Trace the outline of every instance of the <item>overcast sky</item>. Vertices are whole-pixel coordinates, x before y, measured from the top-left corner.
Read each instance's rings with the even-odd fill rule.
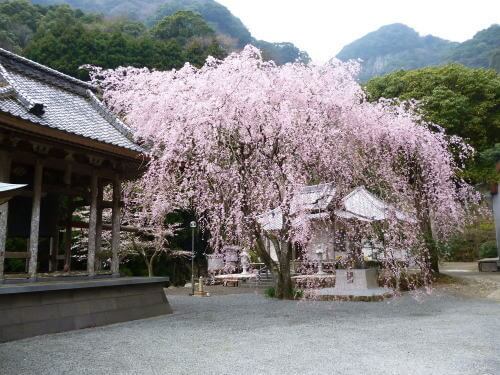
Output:
[[[308,52],[314,61],[323,62],[334,56],[343,46],[384,25],[398,22],[403,23],[413,28],[422,35],[430,34],[453,41],[463,41],[471,38],[476,32],[489,26],[494,23],[500,23],[500,0],[349,0],[216,0],[224,5],[247,26],[254,37],[273,42],[289,41]]]

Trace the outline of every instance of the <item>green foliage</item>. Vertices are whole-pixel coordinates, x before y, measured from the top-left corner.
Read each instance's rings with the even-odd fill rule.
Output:
[[[108,16],[124,16],[132,19],[143,20],[150,16],[165,0],[32,0],[34,4],[46,5],[44,6],[65,3],[74,8],[80,9],[85,12],[95,12],[104,14]]]
[[[175,39],[179,44],[184,44],[195,37],[205,37],[211,39],[215,37],[215,32],[204,20],[201,15],[188,11],[178,11],[172,15],[164,18],[157,23],[151,30],[152,35],[157,39],[162,40]]]
[[[497,247],[496,241],[491,240],[493,241],[488,241],[481,244],[479,251],[479,257],[482,258],[493,258],[498,256]]]
[[[265,59],[272,60],[279,64],[283,64],[297,60],[307,63],[310,59],[306,52],[300,50],[291,43],[273,43],[255,40],[240,19],[236,17],[224,6],[213,0],[34,0],[35,3],[47,5],[65,3],[88,12],[96,12],[115,17],[120,16],[143,21],[149,26],[153,27],[162,21],[167,17],[171,17],[180,12],[187,12],[198,15],[215,33],[218,41],[217,43],[210,43],[206,41],[189,42],[186,48],[188,57],[197,61],[203,61],[200,57],[200,51],[206,52],[211,51],[212,56],[219,57],[224,54],[222,50],[230,51],[238,50],[248,44],[253,44],[259,47],[263,52]],[[185,41],[169,33],[183,48]],[[204,34],[198,30],[197,35]],[[202,37],[206,39],[206,34]]]
[[[272,43],[260,40],[252,43],[261,50],[264,60],[272,60],[278,65],[282,65],[291,62],[298,61],[304,63],[310,62],[310,58],[307,52],[301,50],[291,43]]]
[[[216,42],[206,23],[200,19],[201,24],[194,35],[201,36],[200,28],[204,30],[204,35],[210,34],[212,38],[207,41],[199,38],[183,39],[180,35],[159,39],[153,37],[142,23],[121,18],[107,21],[102,15],[86,14],[79,10],[73,10],[67,4],[45,8],[33,5],[23,0],[17,0],[0,3],[0,39],[1,46],[22,54],[31,59],[78,78],[87,79],[89,74],[79,67],[88,63],[106,68],[115,68],[119,66],[131,66],[164,69],[181,68],[187,60],[197,66],[202,65],[208,55],[224,57],[225,53]],[[11,25],[17,25],[19,20],[23,20],[23,27],[30,31],[20,32],[24,38],[18,37]]]
[[[28,0],[16,0],[14,1],[0,2],[0,47],[16,52],[21,52],[36,31],[39,22],[48,9],[38,6],[33,6]]]
[[[207,23],[218,33],[234,39],[237,47],[242,47],[247,44],[252,42],[252,38],[250,33],[239,18],[235,17],[227,8],[213,0],[166,0],[149,22],[154,23],[163,17],[172,15],[180,11],[189,11],[200,14]]]
[[[276,296],[276,289],[273,287],[268,287],[270,288],[266,288],[264,292],[265,296],[269,297],[270,298],[275,298]]]
[[[226,54],[224,50],[218,42],[214,31],[204,20],[201,16],[190,11],[180,11],[170,16],[168,16],[163,19],[151,29],[151,34],[154,39],[162,41],[168,40],[174,41],[180,45],[184,46],[184,55],[186,60],[197,66],[201,66],[209,55],[219,58],[223,58]]]
[[[26,266],[26,260],[18,259],[5,259],[5,272],[8,273],[21,273],[25,272]]]
[[[487,184],[494,184],[500,182],[500,172],[496,170],[496,164],[500,159],[500,143],[497,143],[492,147],[478,153],[477,157],[475,159],[475,163],[470,165],[466,172],[465,177],[472,181],[483,182]]]
[[[463,138],[480,152],[477,156],[475,162],[468,166],[465,177],[474,182],[489,182],[496,179],[496,175],[491,155],[495,153],[495,144],[500,143],[500,76],[492,70],[468,68],[457,64],[444,65],[446,66],[432,67],[409,71],[399,71],[384,76],[371,79],[365,86],[370,100],[377,100],[381,98],[397,98],[402,100],[415,99],[421,101],[421,110],[425,119],[433,122],[445,128],[448,134],[457,135]]]
[[[490,243],[495,242],[495,230],[493,221],[489,218],[482,218],[466,227],[462,233],[456,235],[445,244],[442,244],[440,250],[445,259],[449,261],[474,261],[482,257],[481,250],[486,251]]]

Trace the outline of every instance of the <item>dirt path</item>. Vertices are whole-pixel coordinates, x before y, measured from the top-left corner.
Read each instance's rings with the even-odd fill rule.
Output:
[[[441,273],[452,278],[450,279],[444,277],[437,283],[438,287],[446,289],[453,294],[459,294],[471,297],[478,297],[491,299],[500,302],[500,272],[478,272],[477,262],[449,262],[440,265]]]

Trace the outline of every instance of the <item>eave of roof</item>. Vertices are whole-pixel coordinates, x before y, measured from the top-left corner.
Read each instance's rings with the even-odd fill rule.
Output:
[[[10,131],[13,128],[23,133],[34,135],[51,140],[57,143],[63,143],[82,147],[90,150],[94,150],[109,154],[139,161],[143,161],[147,159],[147,155],[143,152],[138,151],[85,137],[67,131],[39,126],[32,126],[40,124],[33,123],[28,119],[8,113],[4,113],[0,112],[0,127],[5,124]]]
[[[146,150],[134,141],[132,131],[112,113],[104,105],[96,96],[97,88],[90,83],[82,81],[0,48],[0,80],[3,84],[0,88],[0,112],[39,126],[32,126],[32,131],[39,132],[34,128],[41,127],[42,131],[51,133],[47,129],[54,129],[76,137],[74,143],[81,143],[81,138],[87,138],[97,143],[104,143],[110,145],[115,149],[129,150],[136,154],[145,154]],[[127,150],[118,154],[131,154]],[[65,102],[69,106],[67,111]]]

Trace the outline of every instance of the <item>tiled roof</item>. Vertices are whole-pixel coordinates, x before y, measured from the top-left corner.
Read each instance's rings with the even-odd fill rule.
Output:
[[[142,148],[133,141],[130,129],[112,114],[107,109],[94,94],[96,88],[89,83],[81,81],[0,48],[0,111],[23,119],[39,125],[55,129],[138,152],[144,152]]]
[[[336,190],[333,183],[325,183],[323,184],[306,186],[302,187],[299,193],[293,197],[291,204],[291,213],[292,215],[300,211],[307,212],[309,217],[313,216],[328,209],[328,207],[335,196]],[[257,219],[261,225],[263,230],[268,231],[281,229],[283,223],[283,219],[281,209],[278,207],[259,216]],[[296,225],[295,221],[293,224]]]

